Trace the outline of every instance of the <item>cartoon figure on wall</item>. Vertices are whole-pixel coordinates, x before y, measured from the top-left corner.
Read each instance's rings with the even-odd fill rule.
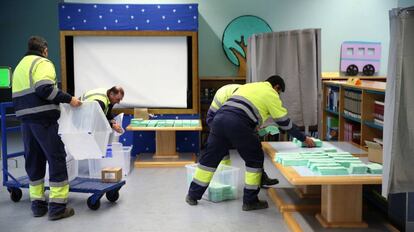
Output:
[[[248,37],[254,34],[264,33],[273,31],[272,30],[269,25],[262,19],[258,17],[250,15],[246,15],[235,18],[231,21],[227,26],[224,31],[223,35],[222,42],[223,49],[226,55],[230,62],[239,67],[238,76],[246,76],[246,63],[247,45]]]
[[[340,71],[345,73],[349,76],[356,76],[360,72],[367,76],[371,76],[375,73],[379,71],[380,67],[381,53],[381,43],[379,42],[348,41],[343,41],[341,48],[341,58]]]

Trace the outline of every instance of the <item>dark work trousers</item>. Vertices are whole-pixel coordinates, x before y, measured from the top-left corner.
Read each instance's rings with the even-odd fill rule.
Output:
[[[205,150],[202,154],[199,161],[200,164],[212,168],[216,168],[224,156],[225,156],[232,145],[236,148],[242,158],[245,162],[246,167],[257,168],[263,168],[264,156],[259,138],[255,130],[256,125],[246,114],[246,113],[236,108],[228,106],[222,106],[217,112],[210,126],[210,132]],[[190,186],[188,194],[194,199],[201,199],[202,196],[207,188],[192,182]],[[255,190],[244,189],[243,203],[249,203],[258,201],[259,187]]]
[[[57,122],[50,122],[28,123],[22,123],[22,130],[25,152],[25,168],[31,182],[44,179],[46,167],[46,160],[49,165],[49,178],[50,182],[58,182],[67,181],[68,177],[66,163],[66,154],[63,143],[58,135],[58,126]],[[66,208],[66,204],[51,203],[49,206],[49,214],[61,211]]]

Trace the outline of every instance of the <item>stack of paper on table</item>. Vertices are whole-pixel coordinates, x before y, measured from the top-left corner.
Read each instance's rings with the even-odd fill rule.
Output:
[[[322,175],[348,175],[348,170],[346,168],[342,167],[318,167],[317,169],[321,176]]]
[[[382,165],[375,163],[369,163],[371,164],[367,164],[368,169],[368,173],[375,174],[382,174]]]
[[[349,172],[351,174],[366,174],[368,169],[368,168],[365,164],[361,163],[360,164],[356,163],[350,163]]]

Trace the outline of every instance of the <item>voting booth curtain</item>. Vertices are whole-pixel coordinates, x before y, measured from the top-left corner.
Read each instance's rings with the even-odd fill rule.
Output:
[[[414,7],[402,9],[393,9],[389,12],[390,22],[390,42],[388,70],[385,100],[383,138],[383,161],[384,159],[382,193],[386,198],[389,193],[414,192],[414,125],[414,90],[413,92],[414,83]]]
[[[317,125],[321,120],[321,109],[320,111],[322,93],[320,73],[320,29],[306,29],[302,30],[298,30],[257,34],[250,36],[248,43],[247,66],[247,82],[265,81],[269,76],[277,74],[283,78],[286,84],[286,91],[280,95],[285,107],[287,108],[289,117],[299,126],[308,126]]]

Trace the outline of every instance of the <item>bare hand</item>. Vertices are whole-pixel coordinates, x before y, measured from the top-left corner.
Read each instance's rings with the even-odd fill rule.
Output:
[[[304,142],[306,143],[308,147],[315,147],[315,144],[311,137],[309,137],[307,136]]]
[[[119,124],[115,123],[114,125],[113,123],[112,129],[119,133],[122,133],[122,128]]]
[[[72,97],[70,103],[71,106],[73,107],[77,107],[81,105],[82,103],[78,98],[74,97]]]

